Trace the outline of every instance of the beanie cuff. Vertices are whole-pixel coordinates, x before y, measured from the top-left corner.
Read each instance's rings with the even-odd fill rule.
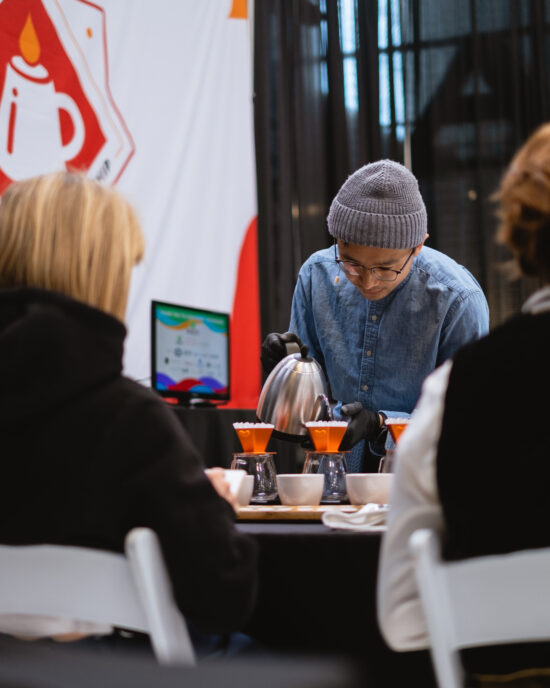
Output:
[[[404,249],[416,247],[424,241],[427,231],[427,214],[424,206],[415,212],[410,212],[406,214],[390,214],[370,213],[353,209],[341,204],[338,200],[334,199],[327,219],[329,232],[334,238],[353,244],[392,249]]]

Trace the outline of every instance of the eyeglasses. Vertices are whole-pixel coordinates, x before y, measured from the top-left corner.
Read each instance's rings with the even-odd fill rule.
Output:
[[[348,276],[355,277],[363,277],[366,270],[370,271],[373,277],[380,281],[395,281],[403,271],[413,255],[416,247],[413,247],[405,262],[399,270],[381,266],[368,267],[351,260],[345,260],[338,258],[337,247],[336,242],[334,245],[335,261],[338,265]]]

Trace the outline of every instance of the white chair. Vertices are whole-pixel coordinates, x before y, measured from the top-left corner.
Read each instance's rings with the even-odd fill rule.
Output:
[[[110,625],[149,634],[156,659],[162,664],[191,665],[195,663],[195,655],[184,618],[176,605],[157,535],[149,528],[135,528],[125,537],[125,555],[80,547],[53,545],[0,546],[0,614],[23,614],[51,616]]]
[[[508,554],[478,557],[460,561],[446,562],[441,560],[439,538],[435,530],[424,529],[413,532],[409,540],[409,548],[414,560],[415,574],[430,638],[430,650],[440,688],[463,688],[464,674],[458,654],[459,648],[550,639],[550,548],[519,551]]]

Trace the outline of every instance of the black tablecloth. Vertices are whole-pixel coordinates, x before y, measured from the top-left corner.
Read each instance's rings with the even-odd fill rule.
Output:
[[[259,640],[289,651],[326,653],[351,655],[363,661],[370,685],[380,687],[412,685],[425,687],[436,686],[428,652],[397,653],[390,650],[380,634],[376,618],[376,584],[379,550],[381,538],[379,533],[372,533],[331,530],[319,523],[287,523],[257,522],[237,524],[239,529],[252,535],[259,542],[260,552],[259,566],[260,588],[254,614],[246,631]]]
[[[242,448],[232,424],[236,422],[256,422],[257,418],[254,410],[174,406],[173,411],[188,432],[208,467],[217,466],[229,467],[231,463],[233,452],[240,452]],[[297,472],[299,463],[303,460],[303,450],[299,445],[271,437],[266,450],[276,452],[275,459],[276,468],[278,473]]]

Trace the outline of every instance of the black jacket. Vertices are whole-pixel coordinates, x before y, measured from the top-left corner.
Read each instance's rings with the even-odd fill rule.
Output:
[[[105,313],[56,293],[33,289],[0,289],[0,426],[2,473],[0,480],[0,542],[9,543],[46,542],[87,546],[122,551],[125,534],[134,526],[148,526],[158,533],[180,609],[200,630],[221,633],[241,628],[251,610],[256,588],[256,550],[253,542],[235,529],[232,509],[215,491],[202,471],[204,467],[186,432],[168,407],[151,391],[121,375],[123,347],[126,330],[122,323]]]
[[[495,329],[487,336],[462,348],[455,357],[448,384],[437,458],[437,483],[446,526],[444,554],[450,560],[550,546],[549,520],[550,516],[550,437],[548,430],[550,407],[549,386],[550,312],[536,315],[522,314]],[[466,650],[464,654],[465,665],[471,672],[492,673],[512,672],[529,667],[549,667],[550,643],[529,643],[516,646],[485,647]]]
[[[550,546],[550,535],[547,525],[550,514],[550,474],[548,425],[550,409],[549,384],[550,312],[537,315],[521,314],[495,329],[487,336],[462,348],[455,357],[448,384],[437,458],[437,483],[447,529],[445,556],[451,559],[502,553],[528,548]]]

